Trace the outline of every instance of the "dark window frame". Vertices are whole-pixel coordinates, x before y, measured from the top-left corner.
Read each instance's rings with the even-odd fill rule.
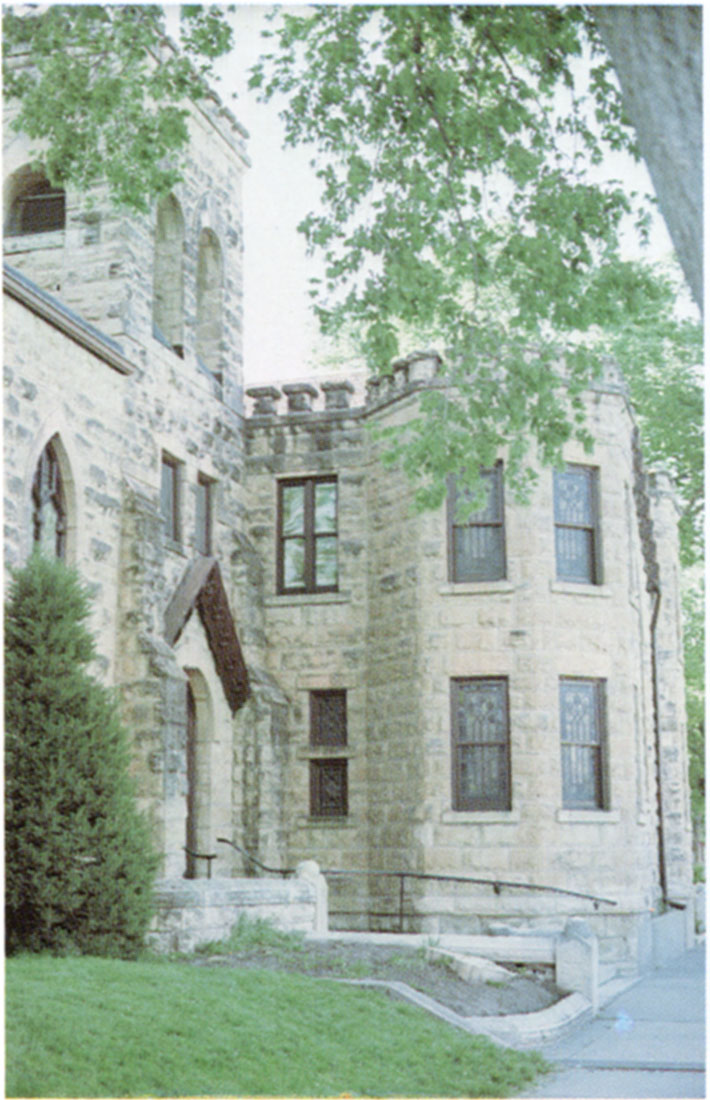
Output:
[[[559,709],[562,805],[563,809],[576,810],[609,810],[608,750],[607,693],[607,681],[602,678],[580,677],[566,677],[559,678]],[[565,737],[563,692],[566,685],[590,684],[593,688],[593,709],[596,741],[582,741]],[[566,779],[569,769],[566,762],[571,755],[571,749],[584,750],[596,760],[594,771],[594,793],[581,798],[571,795]]]
[[[64,189],[55,187],[43,180],[18,195],[12,203],[6,232],[6,236],[23,236],[64,231],[66,224],[66,195]]]
[[[198,473],[195,503],[195,547],[197,552],[205,556],[211,555],[213,546],[213,532],[214,492],[215,480],[202,473]],[[204,489],[204,510],[199,502],[200,495]]]
[[[553,506],[555,537],[555,555],[556,579],[563,582],[594,585],[601,585],[602,579],[599,479],[599,471],[598,467],[572,463],[567,463],[562,471],[553,471]],[[558,519],[559,483],[558,476],[571,473],[584,473],[589,483],[590,515],[587,522],[563,522]],[[590,568],[585,577],[566,570],[558,549],[557,531],[573,530],[586,532],[588,537]]]
[[[512,808],[511,750],[511,738],[509,692],[509,681],[507,676],[473,676],[451,678],[450,685],[451,726],[451,785],[453,810],[457,812],[473,812],[488,811],[509,812]],[[458,699],[460,690],[470,684],[492,685],[501,685],[505,709],[505,739],[501,741],[476,741],[464,740],[459,736],[458,719]],[[504,747],[503,788],[482,797],[471,797],[466,795],[462,788],[461,748],[478,745],[490,748],[496,744]]]
[[[182,463],[171,455],[163,452],[161,459],[161,510],[163,534],[170,542],[179,545],[181,541],[181,510],[180,503],[182,472]],[[165,473],[168,469],[172,471],[172,484],[166,492]],[[166,511],[169,495],[170,511]]]
[[[310,809],[310,816],[315,819],[324,819],[343,818],[348,816],[348,761],[346,757],[322,757],[311,759],[309,763]],[[328,772],[339,775],[340,789],[338,793],[338,801],[329,807],[325,787]]]
[[[309,742],[311,746],[319,747],[323,746],[343,748],[347,746],[347,691],[343,689],[317,689],[309,692]],[[335,717],[333,722],[334,712],[338,712]]]
[[[447,505],[448,577],[450,583],[488,582],[506,579],[507,572],[504,487],[503,476],[503,463],[499,460],[494,466],[480,471],[482,478],[493,478],[497,501],[497,519],[480,518],[480,512],[475,512],[463,519],[457,516],[457,504],[456,477],[451,477],[448,484]],[[488,561],[485,570],[463,574],[457,565],[458,557],[456,551],[457,531],[475,527],[486,528],[500,532],[500,561]]]
[[[279,479],[277,483],[277,594],[304,594],[338,592],[339,574],[338,563],[336,557],[336,582],[330,585],[318,585],[316,575],[316,553],[317,543],[320,538],[334,539],[336,544],[336,554],[339,539],[338,522],[338,480],[336,475],[310,476]],[[283,535],[283,490],[290,487],[304,487],[304,519],[303,532],[297,535]],[[314,530],[315,508],[315,492],[317,485],[332,484],[335,488],[335,529],[331,532],[318,533]],[[300,585],[285,585],[285,544],[292,540],[302,540],[304,544],[304,583]]]
[[[309,744],[312,749],[323,749],[329,754],[314,756],[309,760],[309,814],[314,819],[348,817],[348,757],[344,751],[348,744],[347,715],[347,689],[316,689],[309,692]],[[328,770],[339,773],[340,799],[335,808],[326,804],[325,778]]]

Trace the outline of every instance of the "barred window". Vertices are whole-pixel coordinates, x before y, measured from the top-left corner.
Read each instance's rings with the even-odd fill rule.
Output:
[[[605,774],[606,763],[605,702],[605,684],[603,680],[561,678],[560,683],[560,720],[563,806],[567,808],[588,809],[607,809]]]
[[[277,567],[277,590],[282,593],[337,591],[338,582],[337,535],[337,483],[334,477],[312,478],[281,480],[279,489]]]
[[[38,463],[33,481],[32,492],[33,516],[33,543],[44,555],[65,558],[67,522],[65,495],[59,463],[54,446],[50,440],[44,449]]]
[[[310,816],[315,817],[340,817],[348,815],[348,761],[344,755],[312,758],[309,763],[310,777]],[[345,749],[347,745],[347,719],[346,690],[315,690],[310,692],[310,745],[314,748],[325,747],[331,751]]]
[[[498,464],[494,469],[481,471],[480,475],[485,488],[486,500],[483,507],[474,512],[467,512],[467,505],[472,501],[473,493],[451,480],[448,501],[449,553],[449,579],[453,582],[497,580],[504,578],[506,573],[502,464]]]
[[[510,785],[510,749],[507,678],[454,679],[451,684],[452,718],[452,781],[454,810],[509,810],[511,806]]]
[[[556,563],[557,579],[592,584],[601,584],[601,566],[599,550],[598,513],[598,471],[590,467],[568,464],[565,469],[554,473],[554,508]]]

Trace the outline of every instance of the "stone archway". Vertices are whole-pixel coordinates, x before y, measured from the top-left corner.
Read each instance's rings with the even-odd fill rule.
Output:
[[[212,798],[212,773],[210,751],[213,733],[213,715],[206,679],[198,669],[186,668],[186,697],[187,728],[186,743],[186,778],[185,850],[186,854],[184,878],[200,878],[209,877],[209,867],[213,841],[211,816]]]

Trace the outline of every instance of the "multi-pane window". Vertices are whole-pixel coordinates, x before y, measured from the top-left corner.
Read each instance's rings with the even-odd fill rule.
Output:
[[[334,477],[321,478],[312,477],[301,479],[291,479],[279,482],[277,577],[278,591],[284,593],[336,591],[338,584],[337,533],[337,483]]]
[[[67,523],[65,497],[59,463],[51,440],[42,452],[34,477],[32,489],[33,517],[33,543],[44,555],[64,558],[66,549],[66,533]]]
[[[310,760],[310,816],[315,817],[342,817],[348,814],[348,790],[347,757],[340,755],[326,757],[319,756]],[[310,744],[312,748],[326,748],[333,753],[345,749],[347,745],[347,723],[346,692],[342,690],[325,690],[310,692]]]
[[[162,458],[161,471],[161,511],[163,522],[163,530],[166,537],[174,542],[180,542],[180,510],[179,506],[180,486],[180,463],[170,456],[164,454]]]
[[[449,514],[449,578],[452,582],[500,580],[504,578],[506,573],[502,464],[498,464],[494,469],[481,471],[480,475],[486,494],[484,506],[471,513],[470,507],[473,497],[471,492],[453,481],[450,487],[448,504]]]
[[[28,190],[18,196],[12,205],[6,231],[8,235],[22,235],[55,231],[65,229],[65,192],[61,189],[53,187],[45,180],[41,180]]]
[[[510,749],[507,678],[454,679],[451,684],[452,714],[452,781],[454,810],[509,810],[511,806],[510,785]]]
[[[208,557],[212,551],[212,522],[214,482],[203,474],[199,474],[196,489],[196,512],[195,516],[196,522],[195,543],[197,552]]]
[[[599,551],[597,469],[578,465],[567,465],[564,470],[554,472],[554,510],[556,563],[557,579],[592,584],[601,584],[601,567]]]
[[[605,772],[605,686],[602,680],[562,678],[560,682],[560,723],[563,807],[577,809],[606,809]]]

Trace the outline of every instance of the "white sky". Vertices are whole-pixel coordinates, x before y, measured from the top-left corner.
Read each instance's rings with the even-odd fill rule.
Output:
[[[245,271],[245,332],[244,353],[246,385],[311,377],[315,369],[320,339],[307,291],[309,277],[319,272],[317,259],[307,257],[304,242],[295,227],[310,210],[317,208],[319,191],[309,162],[313,153],[304,149],[282,149],[283,131],[276,103],[260,104],[247,86],[249,68],[273,42],[260,37],[272,4],[240,3],[232,17],[235,29],[235,49],[217,65],[221,79],[216,91],[249,132],[248,152],[252,165],[246,176],[244,191]],[[638,190],[652,192],[652,186],[644,165],[637,166],[628,158],[619,159],[612,172],[618,178],[623,177]],[[667,259],[672,249],[665,225],[659,216],[653,231],[652,247],[645,258]],[[362,364],[343,363],[343,373],[350,374]]]

